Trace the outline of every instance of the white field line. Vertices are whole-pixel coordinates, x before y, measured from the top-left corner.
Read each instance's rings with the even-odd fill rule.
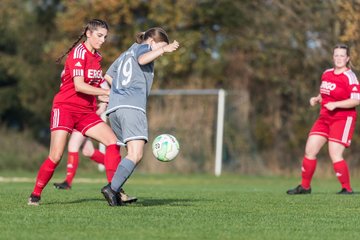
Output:
[[[0,176],[0,183],[22,183],[31,182],[35,182],[35,178],[17,177],[4,177]],[[105,183],[107,182],[105,177],[103,178],[78,178],[74,179],[74,183]],[[50,181],[58,182],[62,181],[62,179],[53,179]]]

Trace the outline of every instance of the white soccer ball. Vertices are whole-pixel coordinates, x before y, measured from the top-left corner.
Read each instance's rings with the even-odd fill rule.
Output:
[[[173,161],[178,154],[180,148],[179,143],[175,137],[169,134],[161,134],[155,138],[152,144],[152,148],[153,154],[157,160],[165,162]]]

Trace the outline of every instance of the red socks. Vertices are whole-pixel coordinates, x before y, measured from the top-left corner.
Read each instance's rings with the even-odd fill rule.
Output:
[[[332,164],[335,171],[337,177],[343,188],[347,189],[348,191],[352,191],[350,183],[350,179],[349,172],[347,164],[345,160],[340,161]],[[303,188],[308,189],[310,188],[310,184],[312,179],[312,177],[316,168],[317,161],[316,160],[311,160],[304,157],[302,167],[302,180],[301,184]]]
[[[317,160],[316,159],[312,160],[308,159],[305,157],[303,158],[302,169],[302,180],[301,184],[303,188],[308,189],[309,189],[311,185],[311,181],[316,168],[317,162]]]
[[[73,177],[74,179],[78,167],[79,161],[79,153],[77,152],[68,152],[67,167],[67,173],[65,181],[71,186],[72,185]]]
[[[43,163],[40,168],[38,172],[38,173],[34,189],[32,193],[33,195],[40,196],[43,190],[50,180],[57,166],[57,164],[51,161],[49,157],[43,162]]]
[[[100,151],[96,150],[91,158],[95,161],[99,163],[103,163],[105,166],[108,182],[111,182],[113,176],[121,160],[120,151],[120,146],[114,145],[109,145],[106,149],[106,155],[102,154]],[[32,194],[36,196],[40,196],[43,190],[50,180],[57,166],[57,164],[50,160],[49,156],[43,163],[39,169],[34,188]],[[78,152],[69,152],[68,155],[67,170],[67,174],[66,181],[71,185],[73,179],[76,173],[78,167],[79,159]]]
[[[96,148],[93,154],[90,158],[92,160],[100,164],[104,164],[104,161],[105,155],[97,149]]]
[[[347,162],[346,164],[345,160],[341,160],[341,161],[332,164],[335,171],[337,177],[343,188],[347,189],[348,191],[352,191],[352,189],[350,185],[350,179],[348,167]]]
[[[110,183],[121,160],[120,151],[120,146],[114,144],[106,147],[106,152],[104,160],[105,169],[108,182]]]

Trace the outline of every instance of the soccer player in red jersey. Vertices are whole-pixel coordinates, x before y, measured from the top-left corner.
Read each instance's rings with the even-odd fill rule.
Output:
[[[96,96],[105,101],[107,100],[110,90],[100,88],[100,84],[104,81],[100,64],[102,57],[98,51],[106,39],[109,27],[106,22],[98,19],[93,19],[88,22],[83,32],[68,51],[58,59],[59,63],[63,57],[68,54],[63,71],[61,75],[61,83],[59,92],[54,97],[50,122],[51,135],[49,156],[45,159],[38,172],[34,189],[28,200],[28,205],[39,205],[41,194],[43,190],[50,180],[63,154],[69,134],[75,129],[83,134],[96,140],[102,143],[106,146],[106,151],[104,160],[107,177],[111,179],[120,161],[120,154],[116,136],[109,126],[96,114],[96,105],[97,101]],[[78,44],[83,37],[87,39],[83,42]]]
[[[68,151],[67,160],[66,178],[63,182],[59,183],[54,183],[54,188],[59,189],[67,190],[71,189],[72,183],[77,171],[79,163],[79,154],[80,148],[83,155],[89,158],[96,163],[104,165],[104,161],[105,155],[99,150],[95,148],[91,140],[78,131],[74,130],[71,134],[70,138],[68,142],[68,148],[67,146]],[[120,192],[120,197],[123,203],[131,203],[137,201],[137,197],[129,196],[122,188]],[[98,106],[96,113],[100,116],[106,109],[107,104],[102,102]],[[108,179],[108,182],[111,182],[111,179]],[[104,82],[106,85],[108,83]]]
[[[322,75],[319,95],[310,99],[310,105],[314,107],[317,103],[321,104],[320,114],[309,133],[305,149],[305,154],[302,164],[302,180],[300,185],[293,189],[288,190],[287,194],[311,194],[311,180],[317,164],[317,155],[326,142],[328,146],[329,155],[333,163],[333,167],[336,175],[342,187],[341,191],[337,194],[354,194],[350,184],[350,179],[348,167],[343,155],[345,148],[350,146],[353,133],[355,128],[355,124],[357,115],[355,107],[360,104],[360,87],[356,76],[352,70],[348,67],[350,60],[350,52],[348,46],[341,44],[337,44],[333,50],[333,56],[334,68],[326,70]]]

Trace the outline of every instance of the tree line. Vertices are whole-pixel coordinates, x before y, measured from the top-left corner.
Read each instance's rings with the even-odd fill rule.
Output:
[[[308,99],[318,93],[320,77],[324,70],[331,67],[332,47],[339,42],[348,43],[352,49],[352,62],[355,72],[360,68],[359,51],[359,33],[360,3],[355,0],[302,1],[270,0],[244,0],[240,1],[222,0],[137,0],[125,1],[107,0],[72,1],[54,0],[2,0],[0,4],[0,29],[2,33],[0,40],[0,126],[22,132],[30,129],[38,142],[48,144],[48,130],[51,102],[59,87],[62,64],[56,65],[54,60],[67,50],[82,32],[83,25],[91,18],[99,18],[108,22],[110,29],[108,39],[101,50],[104,70],[108,68],[113,60],[133,42],[136,33],[154,26],[162,26],[169,34],[171,39],[179,40],[181,48],[178,52],[159,61],[153,88],[165,89],[170,88],[193,89],[223,88],[241,96],[241,103],[234,100],[229,103],[233,111],[225,126],[225,148],[224,157],[244,171],[255,171],[259,169],[288,170],[298,165],[309,129],[318,112],[318,108],[309,108]],[[358,164],[356,148],[352,148],[350,154],[353,164]],[[358,133],[353,140],[360,145],[360,137]]]

